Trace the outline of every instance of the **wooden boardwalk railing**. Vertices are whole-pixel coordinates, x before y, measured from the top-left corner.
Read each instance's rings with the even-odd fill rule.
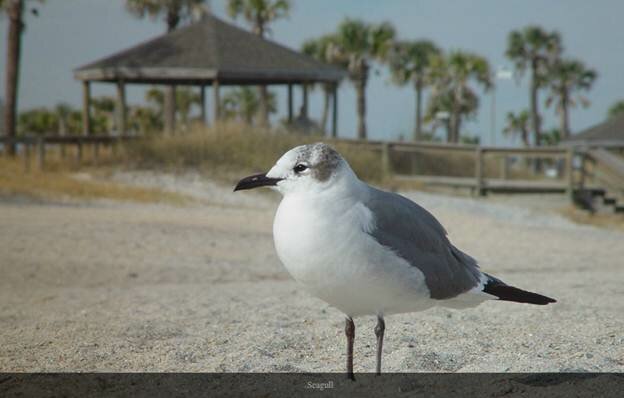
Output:
[[[559,192],[572,195],[578,184],[575,177],[574,168],[574,159],[575,153],[573,148],[553,147],[527,148],[491,147],[474,145],[408,142],[361,141],[349,140],[337,140],[333,142],[363,145],[381,152],[381,166],[383,174],[401,180],[417,181],[426,185],[469,189],[477,195],[484,195],[488,192],[549,193]],[[416,172],[403,173],[393,168],[393,158],[400,154],[415,156],[424,152],[450,156],[457,154],[472,156],[474,164],[474,174],[470,176],[433,175]],[[562,164],[563,177],[555,179],[512,179],[509,175],[509,159],[519,157],[537,159],[548,159]],[[496,177],[486,175],[484,162],[491,157],[497,157],[502,160],[501,175]]]
[[[29,169],[33,152],[35,153],[37,168],[41,170],[45,169],[46,146],[53,145],[60,146],[62,156],[64,156],[66,147],[76,147],[75,155],[78,163],[82,160],[85,147],[90,146],[93,151],[93,159],[97,162],[99,155],[99,151],[101,147],[107,146],[115,150],[118,144],[138,139],[136,136],[114,136],[108,135],[74,136],[42,135],[34,136],[30,135],[11,138],[4,136],[0,136],[0,142],[5,150],[8,145],[13,144],[19,146],[23,156],[25,169]]]
[[[484,195],[491,192],[528,193],[566,193],[571,197],[580,190],[599,188],[608,181],[612,191],[621,188],[620,192],[624,198],[624,160],[603,149],[586,150],[570,147],[513,148],[509,147],[494,147],[460,144],[337,139],[331,139],[330,142],[356,146],[380,152],[380,165],[383,175],[402,180],[416,181],[426,185],[468,189],[476,195]],[[134,136],[112,136],[108,135],[88,136],[69,136],[46,135],[42,136],[25,136],[9,139],[0,135],[0,142],[5,147],[10,143],[18,144],[23,155],[25,168],[29,167],[34,152],[38,169],[45,169],[46,146],[59,146],[63,155],[66,147],[76,147],[75,158],[78,163],[82,160],[84,148],[90,146],[93,152],[92,160],[97,161],[100,147],[107,146],[114,150],[119,144],[141,138]],[[526,178],[512,178],[509,163],[510,158],[525,158],[547,160],[558,169],[557,178],[540,178],[536,175]],[[436,163],[442,163],[446,161],[444,157],[462,157],[465,166],[460,175],[444,175],[444,173],[431,173],[413,166],[420,156],[426,154],[435,154]],[[408,171],[395,167],[398,160],[406,157],[412,161],[412,168]],[[587,161],[592,162],[594,172],[600,172],[601,180],[588,178]],[[500,161],[501,167],[497,176],[492,175],[492,167],[486,168],[486,162],[490,167],[494,160]],[[530,162],[521,163],[525,176],[529,175]],[[581,161],[579,166],[575,167],[575,158]]]

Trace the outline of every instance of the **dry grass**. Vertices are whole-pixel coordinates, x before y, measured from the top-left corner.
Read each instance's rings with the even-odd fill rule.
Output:
[[[475,177],[476,167],[475,154],[468,151],[461,151],[445,149],[420,149],[409,153],[405,152],[393,154],[393,169],[401,174],[416,174],[438,176],[469,177]],[[484,178],[502,178],[504,161],[502,157],[488,154],[483,158]],[[533,173],[531,168],[522,158],[520,162],[508,167],[508,179],[543,179],[540,175]]]
[[[620,214],[607,214],[601,213],[591,214],[585,211],[576,208],[572,206],[564,208],[560,211],[563,216],[577,223],[590,225],[598,227],[605,228],[624,230],[624,215]]]
[[[153,136],[124,144],[116,154],[109,148],[101,147],[97,160],[92,147],[85,147],[81,163],[77,164],[76,148],[66,148],[65,157],[61,156],[60,148],[51,147],[46,152],[46,173],[35,171],[34,159],[30,173],[25,173],[20,160],[4,161],[0,177],[0,194],[23,195],[42,198],[47,197],[69,197],[82,199],[103,198],[149,202],[161,201],[180,203],[191,200],[182,196],[157,190],[124,186],[106,181],[107,173],[118,167],[146,169],[171,172],[195,170],[211,178],[230,184],[245,174],[268,170],[283,153],[298,145],[322,141],[332,144],[348,161],[358,176],[364,180],[393,190],[406,189],[424,189],[423,185],[395,179],[382,173],[380,152],[356,143],[332,140],[318,135],[305,135],[259,129],[236,123],[224,123],[211,128],[197,126],[189,132],[170,136]],[[422,149],[412,154],[397,152],[392,154],[392,168],[396,173],[472,177],[476,174],[474,153]],[[501,170],[501,160],[496,157],[485,157],[484,172],[487,177],[498,177]],[[86,171],[99,178],[77,180],[72,172]],[[527,173],[520,173],[512,168],[509,173],[511,178],[528,178]]]
[[[128,186],[114,183],[100,179],[89,178],[90,174],[86,173],[77,175],[71,171],[71,166],[59,161],[48,161],[46,165],[47,169],[44,173],[33,168],[28,172],[24,171],[23,161],[19,159],[0,158],[0,196],[21,196],[46,200],[55,200],[78,199],[82,200],[103,199],[149,203],[163,202],[169,204],[180,205],[191,202],[190,198],[176,193],[166,192],[156,189],[150,189]]]
[[[344,143],[334,143],[322,136],[279,133],[253,128],[239,124],[222,124],[215,128],[198,128],[188,133],[171,137],[155,137],[131,143],[126,147],[125,160],[131,166],[142,168],[174,170],[193,168],[218,179],[230,178],[233,172],[239,173],[262,171],[268,170],[283,153],[295,146],[322,141],[332,144],[349,162],[359,176],[368,181],[378,181],[382,179],[380,154],[368,149],[355,147]]]

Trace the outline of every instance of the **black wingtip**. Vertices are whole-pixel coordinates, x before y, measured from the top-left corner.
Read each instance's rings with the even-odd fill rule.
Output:
[[[545,305],[558,302],[555,299],[535,293],[527,291],[511,286],[503,284],[499,282],[489,282],[484,287],[483,292],[496,296],[499,300],[538,305]]]

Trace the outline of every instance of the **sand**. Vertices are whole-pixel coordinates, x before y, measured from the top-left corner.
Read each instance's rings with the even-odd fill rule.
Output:
[[[232,193],[230,188],[196,175],[174,176],[149,173],[119,173],[114,179],[128,183],[162,187],[197,197],[198,202],[184,207],[107,202],[34,202],[6,198],[0,205],[0,371],[6,371],[328,372],[344,371],[343,315],[300,289],[277,260],[272,241],[272,218],[280,197],[259,192]],[[557,298],[559,303],[543,307],[491,301],[476,308],[460,311],[438,308],[424,312],[387,317],[384,370],[390,372],[558,372],[563,371],[624,372],[624,232],[577,225],[549,211],[507,201],[461,198],[413,192],[405,194],[430,210],[448,229],[452,242],[480,260],[483,269],[515,285]],[[374,371],[374,318],[356,319],[355,371]]]

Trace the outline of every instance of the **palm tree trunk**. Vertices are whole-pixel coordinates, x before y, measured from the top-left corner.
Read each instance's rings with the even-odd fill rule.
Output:
[[[253,120],[253,113],[249,112],[242,112],[242,117],[246,126],[252,126]]]
[[[4,122],[4,130],[7,137],[12,138],[16,136],[16,121],[18,92],[19,74],[19,67],[21,48],[21,35],[23,27],[22,15],[23,13],[23,0],[9,0],[7,11],[9,22],[7,42],[6,81],[5,91],[6,100]],[[10,143],[7,147],[8,154],[14,156],[16,151],[15,143]]]
[[[357,135],[359,139],[367,139],[366,118],[366,99],[365,95],[366,85],[366,78],[361,76],[356,82],[357,109],[358,123]]]
[[[529,139],[529,131],[525,128],[523,128],[522,131],[522,140],[523,144],[525,147],[529,147],[530,146]]]
[[[58,131],[59,136],[66,136],[67,134],[67,116],[61,115],[63,116],[59,116]],[[61,145],[61,148],[64,148],[64,145]]]
[[[259,103],[259,108],[258,112],[259,120],[259,125],[262,127],[269,127],[269,108],[268,104],[269,100],[268,90],[266,85],[258,85]],[[264,25],[265,21],[258,15],[254,24],[253,33],[260,37],[260,38],[264,38],[265,29]]]
[[[447,143],[453,143],[455,142],[455,138],[456,126],[457,116],[454,110],[453,110],[449,118],[448,123],[449,126],[447,136]]]
[[[539,87],[536,76],[537,72],[537,61],[533,61],[532,66],[532,73],[530,89],[530,97],[531,119],[533,127],[535,146],[541,146],[541,135],[540,126],[541,122],[538,107],[538,91]]]
[[[414,141],[422,141],[422,81],[419,77],[415,82],[416,100],[416,105],[415,120],[414,137]]]
[[[459,142],[460,120],[461,104],[462,96],[461,87],[456,88],[454,93],[455,97],[453,102],[451,116],[451,133],[450,142],[455,143]]]
[[[569,106],[567,97],[564,93],[564,95],[561,102],[560,117],[560,121],[561,139],[565,139],[569,137],[570,133],[569,126]]]
[[[322,114],[320,124],[321,130],[324,135],[328,134],[327,133],[326,126],[329,113],[330,102],[331,98],[331,88],[326,85],[323,86],[324,94],[324,101]]]
[[[453,102],[452,123],[453,121],[451,134],[452,142],[456,144],[459,142],[459,135],[461,124],[461,109],[464,89],[463,85],[460,85],[455,88],[455,99]]]
[[[454,143],[458,143],[459,141],[460,136],[461,120],[461,115],[457,112],[453,118],[452,133],[452,142]]]

